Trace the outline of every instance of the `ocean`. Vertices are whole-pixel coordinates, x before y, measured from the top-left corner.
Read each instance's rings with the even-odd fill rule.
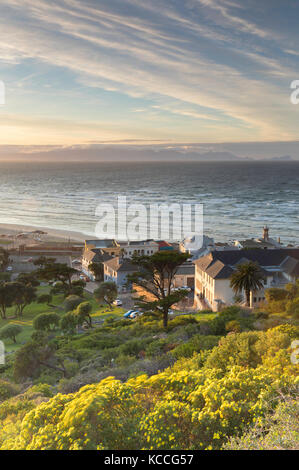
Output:
[[[155,203],[204,204],[204,233],[219,241],[256,237],[262,235],[262,228],[266,223],[270,228],[270,235],[274,238],[280,237],[283,243],[299,243],[299,162],[285,162],[245,161],[243,162],[129,162],[115,163],[89,162],[84,163],[60,162],[0,162],[0,223],[11,223],[38,226],[81,232],[89,236],[93,236],[98,217],[94,214],[99,203],[115,203],[117,196],[126,196],[129,202],[146,204]]]

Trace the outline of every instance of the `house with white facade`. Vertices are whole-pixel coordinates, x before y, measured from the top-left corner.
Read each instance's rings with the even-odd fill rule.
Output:
[[[152,240],[147,240],[143,241],[135,241],[119,242],[120,249],[122,257],[126,259],[131,259],[134,255],[141,256],[145,255],[146,256],[150,256],[159,251],[159,245],[156,241]]]
[[[101,264],[103,265],[103,262],[108,260],[112,258],[108,253],[106,253],[101,249],[93,248],[95,249],[85,249],[83,253],[81,258],[82,272],[87,276],[91,279],[89,280],[95,281],[95,277],[93,272],[90,270],[90,266],[94,263]]]
[[[299,249],[290,248],[288,249],[273,249],[269,250],[257,249],[222,251],[214,251],[203,257],[195,261],[195,305],[200,309],[209,308],[214,311],[218,311],[225,307],[234,303],[235,293],[230,285],[230,279],[239,264],[244,264],[252,261],[258,264],[265,277],[264,288],[260,291],[251,293],[250,307],[255,307],[261,302],[265,300],[265,289],[272,287],[284,287],[287,283],[294,282],[299,276]]]

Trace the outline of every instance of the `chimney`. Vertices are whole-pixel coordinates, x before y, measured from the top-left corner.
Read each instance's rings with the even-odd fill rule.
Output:
[[[266,226],[264,226],[263,231],[263,239],[264,241],[268,241],[269,239],[269,228]]]

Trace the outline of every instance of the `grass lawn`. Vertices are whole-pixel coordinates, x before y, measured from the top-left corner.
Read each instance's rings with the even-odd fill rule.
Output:
[[[14,307],[7,309],[7,320],[0,319],[0,329],[7,324],[16,324],[22,326],[22,332],[17,337],[17,343],[13,343],[11,339],[4,340],[6,352],[15,352],[18,348],[29,340],[34,330],[33,327],[33,321],[36,316],[42,313],[55,312],[62,315],[64,314],[63,305],[64,299],[63,295],[57,295],[53,297],[51,304],[56,306],[54,307],[49,306],[46,304],[39,304],[35,302],[26,307],[21,318],[15,318],[15,311]],[[104,320],[107,318],[120,318],[125,310],[119,307],[114,307],[112,311],[106,306],[100,307],[91,294],[85,292],[84,296],[85,300],[90,302],[92,305],[92,311],[91,315],[94,320]],[[45,294],[49,293],[50,288],[46,286],[37,287],[37,295]],[[59,330],[56,334],[60,334]]]
[[[217,314],[218,313],[212,313],[214,312],[208,313],[203,313],[199,312],[191,315],[193,317],[195,317],[197,321],[201,321],[206,320],[208,321],[213,319],[216,318]]]
[[[98,302],[93,298],[92,294],[85,292],[84,297],[91,303],[92,307],[91,317],[95,320],[104,320],[108,318],[120,318],[125,312],[125,310],[121,307],[114,307],[111,311],[107,305],[103,306],[104,307],[99,306]]]

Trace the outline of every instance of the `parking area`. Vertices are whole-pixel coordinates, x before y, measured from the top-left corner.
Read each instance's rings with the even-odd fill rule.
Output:
[[[9,267],[13,268],[8,270],[12,275],[13,278],[20,273],[30,273],[38,268],[32,262],[37,259],[42,255],[38,255],[31,255],[33,256],[28,255],[24,256],[16,255],[10,255],[10,262]],[[58,263],[64,263],[70,266],[71,264],[71,256],[64,256],[60,255],[54,257]],[[47,256],[51,257],[50,255]]]

